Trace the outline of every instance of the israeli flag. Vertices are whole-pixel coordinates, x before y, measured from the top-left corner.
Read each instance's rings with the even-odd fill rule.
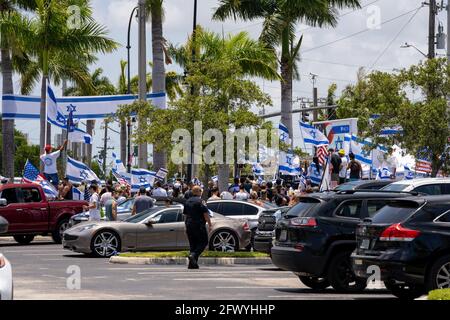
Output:
[[[43,189],[44,192],[47,198],[52,200],[57,198],[58,196],[58,192],[52,184],[46,180],[40,180],[39,183]]]
[[[155,172],[144,169],[132,169],[131,172],[131,187],[133,191],[138,190],[142,187],[149,188],[153,187],[154,182],[156,177],[156,173]]]
[[[156,178],[158,178],[160,180],[164,180],[168,173],[168,170],[164,168],[160,168],[156,174]]]
[[[407,164],[406,166],[405,164],[404,169],[404,177],[406,180],[410,180],[414,179],[414,173]]]
[[[386,167],[381,168],[383,169],[378,170],[378,177],[377,175],[378,180],[386,180],[391,179],[391,175],[392,175],[391,171]]]
[[[264,169],[261,165],[260,163],[254,163],[252,166],[252,171],[254,175],[259,176],[264,176]]]
[[[279,123],[279,131],[280,139],[283,143],[290,144],[290,140],[289,131],[287,127],[284,124],[280,123]]]
[[[327,137],[319,130],[313,126],[310,125],[299,121],[300,129],[305,144],[311,144],[315,146],[326,145],[330,143]]]
[[[295,157],[291,149],[287,152],[280,152],[280,154],[279,173],[282,175],[287,175],[296,176],[300,174],[301,173],[301,169],[299,165],[297,165]]]
[[[354,135],[346,135],[344,139],[344,143],[348,145],[350,151],[355,155],[355,159],[366,165],[372,166],[373,162],[374,156],[373,150],[368,150],[368,148],[373,148],[373,143],[368,139],[361,139]],[[376,150],[377,158],[379,152],[386,153],[387,149],[382,146],[376,146]]]
[[[80,183],[84,181],[88,181],[90,182],[94,181],[98,183],[101,181],[96,174],[87,166],[83,163],[75,160],[69,157],[68,156],[67,161],[66,176],[68,177],[70,182],[75,183]]]
[[[84,196],[81,191],[77,188],[76,187],[72,187],[72,190],[73,200],[84,200]]]
[[[215,183],[219,182],[218,181],[218,176],[216,175],[217,176],[214,176],[210,179]]]
[[[127,171],[121,159],[117,157],[117,156],[114,152],[112,153],[113,163],[112,170],[118,173],[126,173]]]

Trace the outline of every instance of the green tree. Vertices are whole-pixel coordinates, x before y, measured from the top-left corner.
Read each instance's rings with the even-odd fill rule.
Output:
[[[281,122],[287,126],[292,137],[293,132],[292,121],[293,79],[298,77],[299,73],[297,64],[303,37],[296,39],[296,28],[299,23],[303,23],[315,27],[336,26],[338,17],[338,13],[337,9],[348,8],[356,8],[360,7],[360,0],[219,0],[220,5],[216,10],[213,16],[214,19],[224,20],[229,18],[240,19],[247,21],[258,19],[263,19],[263,29],[260,38],[268,47],[275,51],[278,47],[282,47],[279,59],[282,80],[281,81]]]

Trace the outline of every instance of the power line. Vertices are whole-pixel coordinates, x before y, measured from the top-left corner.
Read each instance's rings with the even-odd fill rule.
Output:
[[[373,68],[387,51],[404,30],[412,21],[416,16],[420,10],[422,7],[423,9],[423,5],[417,9],[414,14],[410,17],[406,23],[399,31],[394,37],[388,44],[375,60],[371,65],[368,71],[370,72]]]
[[[311,48],[303,51],[303,53],[311,52],[311,51],[315,50],[334,44],[348,39],[353,37],[367,32],[373,30],[367,28],[360,31],[351,34],[346,36],[327,43],[325,43],[316,47]],[[413,12],[422,7],[422,6],[419,7],[409,11],[390,19],[380,23],[380,26],[384,25],[396,20]]]
[[[342,66],[346,67],[359,68],[364,67],[362,68],[367,68],[370,66],[352,64],[335,62],[333,61],[328,61],[315,59],[305,58],[301,58],[301,62],[306,61],[318,63],[334,65]],[[391,71],[391,69],[387,68],[379,68],[387,71]]]

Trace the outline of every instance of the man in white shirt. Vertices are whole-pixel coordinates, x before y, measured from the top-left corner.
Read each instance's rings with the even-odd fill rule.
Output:
[[[67,144],[67,140],[65,140],[62,146],[56,151],[52,153],[52,145],[45,145],[45,154],[41,155],[40,158],[44,165],[44,169],[43,172],[46,179],[50,182],[58,189],[59,179],[57,169],[57,159],[60,155],[61,151],[63,151]]]
[[[339,152],[339,157],[341,158],[341,162],[339,174],[339,184],[342,184],[346,182],[347,173],[348,161],[347,157],[345,156],[345,152],[342,148]]]
[[[84,206],[83,208],[85,211],[89,210],[89,221],[100,221],[101,219],[100,210],[99,199],[98,190],[98,186],[94,184],[92,184],[89,188],[91,195],[88,206]]]
[[[167,197],[167,191],[161,187],[161,184],[158,180],[155,184],[155,188],[152,193],[152,196],[155,197]]]
[[[236,193],[234,197],[235,197],[236,200],[242,200],[244,201],[249,199],[249,194],[246,192],[243,184],[241,184],[239,190],[240,191]]]

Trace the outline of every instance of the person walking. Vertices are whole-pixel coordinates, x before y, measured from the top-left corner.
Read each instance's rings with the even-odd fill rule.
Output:
[[[57,160],[61,153],[67,145],[67,140],[65,140],[62,146],[56,151],[52,152],[52,145],[46,145],[44,150],[46,150],[44,154],[40,156],[40,158],[44,165],[43,173],[46,179],[57,189],[58,189],[59,180],[57,168]]]
[[[346,156],[345,157],[345,152],[342,148],[340,151],[339,149],[339,154],[341,161],[340,169],[339,174],[339,184],[342,184],[346,182],[347,176],[348,160]]]
[[[110,193],[112,193],[112,197],[107,200],[106,201],[104,205],[105,207],[105,216],[107,221],[117,221],[117,204],[119,196],[119,193],[115,190],[114,190]]]
[[[347,169],[350,170],[350,181],[354,181],[361,180],[362,178],[362,167],[360,162],[355,159],[355,155],[351,152],[349,155],[350,161],[348,164],[348,165]]]
[[[184,205],[183,215],[185,216],[186,233],[189,241],[190,249],[188,269],[199,269],[198,260],[208,244],[208,231],[211,231],[212,225],[208,210],[204,202],[201,198],[202,194],[202,189],[198,186],[194,186],[192,189],[192,197],[189,198]],[[208,224],[208,230],[206,229],[206,223]]]
[[[151,197],[147,196],[146,188],[141,186],[137,197],[135,198],[132,210],[132,214],[131,215],[133,216],[140,213],[153,207],[153,200]]]
[[[337,154],[336,154],[334,149],[332,148],[329,149],[330,157],[330,162],[332,166],[331,177],[331,181],[335,183],[335,185],[339,184],[339,173],[341,169],[341,166],[342,162],[341,157]]]
[[[89,191],[91,195],[89,201],[89,205],[82,208],[86,211],[89,211],[89,221],[101,221],[100,208],[98,190],[98,186],[95,184],[91,184],[89,188]]]

